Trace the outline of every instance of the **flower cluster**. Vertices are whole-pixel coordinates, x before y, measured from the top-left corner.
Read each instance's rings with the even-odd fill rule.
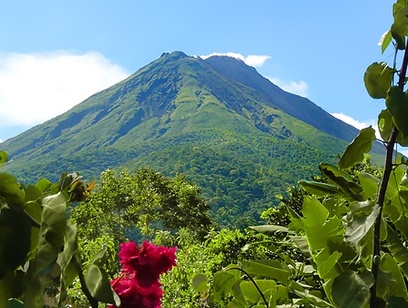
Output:
[[[176,265],[175,256],[176,248],[169,248],[162,246],[157,246],[145,241],[140,249],[135,242],[122,243],[119,254],[120,262],[122,265],[122,272],[121,276],[111,281],[112,288],[119,295],[121,302],[120,308],[136,307],[147,308],[161,308],[161,298],[163,294],[159,280],[161,275],[169,270]]]

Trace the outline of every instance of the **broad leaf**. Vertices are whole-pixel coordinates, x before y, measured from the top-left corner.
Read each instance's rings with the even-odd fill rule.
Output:
[[[301,186],[301,187],[312,194],[319,196],[325,196],[329,194],[339,194],[342,192],[341,189],[334,185],[330,184],[317,182],[315,181],[310,181],[302,180],[297,183]]]
[[[362,307],[369,301],[370,297],[370,288],[373,283],[373,278],[371,273],[369,272],[360,273],[352,271],[346,271],[335,278],[332,287],[332,293],[334,302],[336,303],[338,307]]]
[[[58,299],[59,304],[63,302],[66,296],[66,288],[71,284],[78,273],[81,269],[81,264],[80,264],[78,248],[77,237],[77,233],[76,226],[68,222],[67,222],[65,239],[64,250],[60,254],[58,260],[61,269],[60,288],[60,295]]]
[[[222,302],[223,297],[231,292],[233,287],[235,284],[239,279],[239,273],[240,272],[231,270],[227,271],[223,270],[215,273],[213,279],[213,284],[214,300],[217,302]]]
[[[331,165],[325,164],[320,164],[319,168],[322,174],[327,177],[335,184],[340,187],[343,192],[354,200],[361,201],[365,200],[360,194],[363,190],[361,186],[357,183],[353,181],[351,176],[343,170],[340,170],[335,167]]]
[[[260,277],[264,277],[276,279],[278,281],[286,285],[288,282],[290,271],[286,264],[280,262],[275,260],[256,260],[250,261],[246,260],[242,262],[242,268],[247,272],[252,275]]]
[[[254,304],[263,303],[263,301],[261,295],[258,290],[252,282],[253,281],[242,281],[240,284],[240,288],[245,299]],[[275,290],[276,286],[276,282],[272,280],[268,280],[264,279],[262,280],[258,279],[254,281],[265,296],[267,292],[271,293]]]
[[[317,200],[306,196],[302,210],[304,217],[302,220],[304,225],[305,233],[306,231],[307,240],[312,250],[317,250],[326,247],[326,239],[324,235],[324,229],[323,225],[325,224],[329,214],[329,211]]]
[[[360,184],[363,189],[363,194],[366,200],[367,199],[375,200],[377,193],[380,180],[372,174],[364,172],[359,172],[358,177]]]
[[[374,61],[367,69],[364,75],[364,82],[368,93],[371,97],[375,99],[386,98],[388,89],[391,85],[392,80],[393,76],[393,70],[384,62],[379,63]]]
[[[407,300],[408,299],[407,290],[400,268],[395,260],[390,254],[386,253],[381,258],[380,269],[385,272],[391,274],[388,276],[384,275],[380,275],[378,279],[378,288],[384,290],[384,294],[387,296],[392,296],[401,297]]]
[[[0,213],[0,279],[4,277],[10,271],[15,270],[18,266],[23,265],[30,250],[31,232],[31,225],[26,215],[23,211],[13,209],[3,208]]]
[[[357,249],[361,245],[360,241],[362,240],[372,227],[376,219],[380,212],[380,208],[377,204],[373,206],[373,202],[369,201],[364,202],[355,202],[354,204],[362,206],[355,210],[351,214],[351,218],[348,222],[345,236],[348,243]],[[367,214],[367,209],[370,211]]]
[[[375,134],[375,130],[371,126],[361,130],[358,136],[348,145],[339,162],[339,168],[344,169],[352,167],[355,164],[361,162],[364,158],[364,154],[369,152],[372,147],[372,142],[376,139]]]
[[[405,49],[405,37],[408,33],[408,20],[406,16],[408,15],[408,9],[405,3],[401,1],[397,1],[393,6],[393,11],[394,21],[391,27],[391,33],[397,44],[397,48],[401,50]]]
[[[9,174],[5,173],[0,173],[0,197],[3,197],[8,204],[14,206],[22,206],[24,203],[25,197],[25,193],[23,188],[18,182],[16,178]]]
[[[107,274],[104,270],[93,264],[92,263],[89,267],[87,272],[85,276],[85,281],[88,288],[93,298],[101,302],[114,304],[119,306],[120,302],[116,294],[111,287],[109,278]]]
[[[408,137],[408,122],[406,116],[408,113],[408,93],[402,91],[399,87],[393,86],[388,92],[386,100],[386,105],[393,119],[393,121],[399,132],[402,136],[402,141],[400,138],[399,143],[403,146],[407,146],[408,142],[405,142]]]
[[[195,291],[199,292],[203,292],[207,291],[208,288],[207,283],[207,278],[205,275],[201,274],[198,274],[193,278],[192,283],[193,287]]]

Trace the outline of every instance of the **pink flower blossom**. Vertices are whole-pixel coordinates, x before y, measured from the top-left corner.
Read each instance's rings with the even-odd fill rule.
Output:
[[[122,243],[119,254],[120,262],[122,265],[122,275],[111,281],[112,288],[119,296],[121,300],[121,308],[133,307],[150,308],[161,308],[161,298],[163,294],[159,280],[161,275],[169,270],[176,265],[175,254],[176,248],[169,248],[162,246],[156,246],[146,241],[142,245],[141,249],[133,242]]]

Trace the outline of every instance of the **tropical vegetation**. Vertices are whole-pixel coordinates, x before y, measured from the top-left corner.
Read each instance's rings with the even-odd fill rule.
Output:
[[[392,46],[396,50],[393,64],[375,62],[368,67],[364,75],[364,82],[369,95],[375,99],[385,99],[385,106],[379,115],[378,126],[386,153],[383,169],[372,166],[368,154],[377,140],[372,126],[362,129],[337,161],[318,164],[319,174],[309,179],[299,181],[299,186],[291,186],[277,197],[279,205],[263,209],[261,217],[265,224],[241,228],[221,228],[212,217],[211,208],[198,185],[180,174],[166,176],[151,168],[105,170],[99,181],[87,183],[78,173],[62,173],[57,183],[42,177],[33,184],[21,183],[10,173],[0,171],[0,306],[7,307],[187,307],[408,307],[408,212],[408,160],[395,151],[395,145],[408,146],[408,93],[404,89],[407,78],[408,56],[408,2],[399,0],[393,6],[393,25],[381,38],[382,51]],[[246,193],[261,194],[262,181],[273,180],[272,174],[253,171],[253,177],[261,180],[245,193],[236,192],[238,198],[246,198]],[[224,170],[226,178],[242,171],[235,164],[242,161],[221,159],[230,169]],[[0,165],[8,161],[7,153],[0,150]],[[403,52],[399,68],[397,59],[399,51]],[[215,166],[212,161],[207,165],[223,169],[222,164]],[[281,171],[292,172],[289,164]],[[233,215],[243,213],[232,210]],[[206,151],[199,146],[196,151]]]

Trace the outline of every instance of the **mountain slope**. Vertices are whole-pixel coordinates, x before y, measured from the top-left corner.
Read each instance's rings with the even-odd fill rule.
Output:
[[[65,113],[2,143],[1,148],[8,152],[12,160],[3,169],[12,172],[22,180],[35,180],[40,174],[54,179],[63,171],[79,171],[88,178],[95,177],[108,168],[126,167],[131,169],[143,166],[151,166],[169,175],[181,172],[200,185],[222,225],[243,226],[258,218],[260,211],[275,202],[274,195],[283,190],[286,186],[315,173],[317,164],[322,161],[335,161],[337,155],[343,151],[347,143],[356,136],[357,130],[336,119],[306,99],[283,91],[258,74],[256,70],[235,59],[223,57],[212,57],[205,60],[195,57],[190,57],[181,52],[164,54],[123,81],[94,95]]]

